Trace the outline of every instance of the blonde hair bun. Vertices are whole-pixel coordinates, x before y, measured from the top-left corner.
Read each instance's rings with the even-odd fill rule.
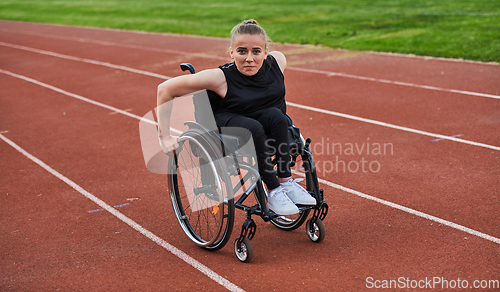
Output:
[[[253,19],[248,19],[250,20],[246,20],[241,23],[244,24],[253,24],[259,26],[259,25],[257,21]]]
[[[266,33],[263,28],[259,25],[257,21],[253,19],[247,19],[249,20],[245,20],[232,28],[231,33],[231,47],[233,46],[234,40],[234,36],[237,35],[249,34],[250,35],[261,35],[264,37],[266,48],[269,41],[269,39]]]

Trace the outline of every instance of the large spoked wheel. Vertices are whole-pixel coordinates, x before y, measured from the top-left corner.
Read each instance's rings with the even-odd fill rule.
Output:
[[[307,191],[311,192],[314,190],[313,177],[311,171],[310,163],[306,155],[298,155],[296,159],[296,163],[294,167],[291,168],[292,172],[292,176],[294,179],[301,180],[298,184],[305,188]],[[270,222],[280,229],[287,231],[291,231],[296,229],[300,227],[306,220],[310,212],[310,209],[305,209],[296,214],[285,216],[281,215]]]
[[[322,241],[325,237],[326,233],[326,229],[324,223],[319,219],[317,219],[313,224],[312,219],[308,219],[306,223],[306,232],[308,236],[313,242],[317,242],[318,243]]]
[[[242,262],[243,262],[247,263],[251,261],[254,255],[254,250],[253,245],[250,239],[246,238],[240,243],[238,243],[239,239],[239,237],[235,240],[234,245],[234,247],[235,253],[238,259]]]
[[[194,130],[188,130],[181,135],[178,141],[179,147],[175,154],[170,156],[170,169],[168,178],[172,205],[177,219],[186,235],[196,244],[208,250],[217,250],[223,247],[228,241],[232,231],[234,220],[234,198],[232,198],[232,189],[226,166],[218,149],[204,134]]]

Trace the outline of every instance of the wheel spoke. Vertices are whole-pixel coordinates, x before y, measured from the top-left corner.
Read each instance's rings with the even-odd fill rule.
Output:
[[[170,163],[176,163],[177,174],[171,176],[173,189],[175,193],[172,197],[174,210],[184,231],[196,244],[209,249],[218,249],[225,245],[230,236],[232,230],[234,214],[234,201],[224,202],[221,198],[233,187],[225,184],[229,180],[224,167],[213,147],[203,144],[208,142],[197,134],[193,136],[185,135],[181,141],[182,146],[177,154],[177,160],[172,159]],[[213,211],[218,207],[219,211]]]

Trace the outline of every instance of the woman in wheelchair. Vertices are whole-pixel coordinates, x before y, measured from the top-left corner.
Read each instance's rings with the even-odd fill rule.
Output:
[[[158,86],[157,100],[159,110],[168,111],[172,109],[159,106],[169,101],[175,97],[206,89],[212,100],[216,100],[216,107],[212,104],[217,127],[241,127],[249,130],[252,135],[256,150],[259,174],[269,191],[268,196],[268,207],[278,215],[289,215],[299,213],[299,208],[295,205],[316,205],[316,200],[301,186],[292,177],[290,167],[291,158],[288,137],[288,121],[286,115],[285,89],[283,72],[286,66],[286,58],[281,52],[275,51],[268,52],[268,41],[266,33],[254,20],[247,20],[234,27],[231,33],[231,41],[230,54],[233,62],[215,68],[202,71],[195,74],[179,76],[168,80]],[[170,120],[162,117],[169,117],[170,113],[158,112],[158,118],[164,144],[170,149],[176,148],[177,137],[170,135]],[[277,168],[277,174],[274,168],[269,151],[269,147],[274,151]]]

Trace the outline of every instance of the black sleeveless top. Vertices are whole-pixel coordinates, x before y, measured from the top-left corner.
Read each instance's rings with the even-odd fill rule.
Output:
[[[219,67],[223,72],[225,76],[227,84],[227,91],[226,95],[223,99],[213,91],[207,91],[208,93],[214,115],[219,126],[225,126],[218,123],[223,121],[225,116],[229,117],[232,113],[252,118],[257,118],[267,109],[271,107],[276,107],[286,114],[285,92],[284,77],[275,58],[269,54],[259,71],[254,76],[247,76],[238,71],[237,66],[233,63],[228,63]]]

